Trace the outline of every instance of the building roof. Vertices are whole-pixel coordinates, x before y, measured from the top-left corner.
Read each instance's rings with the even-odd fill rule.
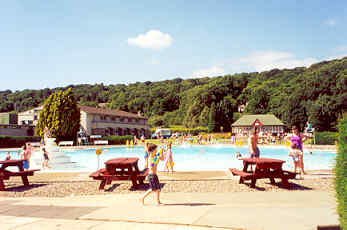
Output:
[[[258,114],[256,115],[244,115],[237,120],[237,121],[232,124],[232,126],[251,126],[255,121],[257,119],[265,126],[271,126],[275,125],[282,126],[284,125],[277,117],[271,114],[264,115]]]
[[[43,105],[41,105],[41,106],[33,108],[32,109],[17,113],[20,115],[25,115],[33,113],[35,111],[41,111],[43,109]]]
[[[146,119],[146,118],[137,114],[127,112],[119,110],[114,110],[103,108],[99,108],[87,106],[83,106],[79,105],[78,107],[79,107],[81,111],[92,114],[96,114],[109,115],[122,117],[137,118]]]

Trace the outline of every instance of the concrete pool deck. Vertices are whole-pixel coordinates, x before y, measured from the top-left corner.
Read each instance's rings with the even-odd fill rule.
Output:
[[[145,206],[141,206],[139,200],[139,194],[124,194],[97,196],[87,196],[56,198],[30,197],[20,198],[8,198],[0,197],[0,229],[89,229],[93,230],[102,229],[189,229],[195,230],[212,229],[246,229],[259,230],[264,229],[268,230],[317,229],[317,225],[338,225],[338,217],[336,213],[336,202],[333,192],[315,191],[282,191],[284,192],[242,193],[162,193],[162,201],[166,204],[162,206],[155,206],[153,202],[153,196],[149,196]]]

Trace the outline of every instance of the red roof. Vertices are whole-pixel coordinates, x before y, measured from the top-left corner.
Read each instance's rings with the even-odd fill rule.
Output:
[[[146,118],[137,114],[127,112],[119,110],[113,110],[109,109],[92,107],[88,106],[83,106],[79,105],[80,110],[87,113],[94,114],[110,115],[123,117],[136,118],[146,119]]]

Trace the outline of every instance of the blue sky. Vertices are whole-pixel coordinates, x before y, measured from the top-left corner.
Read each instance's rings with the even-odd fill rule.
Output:
[[[98,83],[111,84],[166,80],[179,77],[184,79],[237,73],[269,70],[273,68],[290,68],[298,66],[306,66],[319,61],[347,56],[347,2],[343,0],[339,1],[314,0],[296,1],[264,1],[204,0],[118,1],[70,0],[48,1],[41,0],[21,1],[12,0],[0,2],[0,67],[1,79],[0,90],[13,90],[51,88],[73,84],[93,84]]]

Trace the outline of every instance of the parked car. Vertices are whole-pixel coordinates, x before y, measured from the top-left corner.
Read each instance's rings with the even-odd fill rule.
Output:
[[[152,134],[152,138],[155,139],[159,137],[168,138],[172,137],[171,136],[171,130],[169,129],[164,129],[158,128],[160,129],[156,129],[155,133]]]

